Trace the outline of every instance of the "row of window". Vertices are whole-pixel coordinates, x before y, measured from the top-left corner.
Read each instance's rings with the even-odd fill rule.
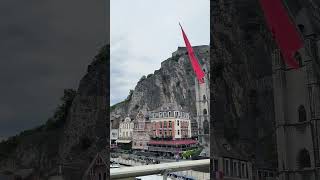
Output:
[[[139,142],[141,143],[134,142],[134,146],[138,146],[136,145],[142,146],[147,144],[141,142]]]
[[[129,135],[129,133],[127,132],[122,132],[122,137],[127,137],[132,137],[132,132],[130,132],[130,136]],[[121,134],[121,133],[120,132],[120,134]]]
[[[225,176],[233,177],[248,178],[248,168],[246,162],[242,162],[237,160],[233,160],[225,158],[224,157],[222,167],[223,165],[223,171]],[[214,168],[215,172],[218,172],[219,170],[219,162],[218,160],[214,160]]]
[[[162,124],[160,121],[160,128],[166,128],[167,127],[172,128],[172,121],[164,121]],[[157,122],[153,122],[153,129],[157,129],[156,124],[157,126]]]
[[[189,113],[182,112],[176,111],[170,111],[166,112],[162,112],[152,113],[151,117],[156,118],[171,117],[176,117],[185,118],[189,119]]]
[[[172,125],[173,121],[166,121],[162,122],[164,123],[160,122],[160,128],[165,128],[169,127],[167,128],[172,128]],[[181,124],[181,128],[182,127],[187,127],[185,128],[189,127],[189,122],[185,121],[180,121],[182,122],[180,123],[180,122],[178,119],[177,122],[177,126],[180,126],[180,124]],[[157,129],[157,122],[153,122],[153,129]]]
[[[271,177],[275,177],[276,176],[274,172],[270,171],[263,170],[259,170],[258,172],[257,170],[257,175],[259,179],[260,180],[261,179],[262,180],[266,180],[266,178]]]
[[[135,124],[135,129],[144,129],[145,125],[144,127],[144,124]]]
[[[165,134],[163,135],[168,135],[168,136],[172,135],[172,131],[170,130],[169,132],[165,131],[162,133],[161,129],[159,132],[160,135]],[[179,132],[178,131],[178,133],[179,133]]]
[[[120,126],[120,128],[125,129],[133,129],[134,125],[133,123],[121,123]]]
[[[171,130],[167,131],[161,131],[160,129],[159,134],[162,135],[170,135],[168,136],[173,135]],[[188,131],[186,130],[181,130],[181,134],[184,135],[188,134]],[[180,135],[180,130],[175,131],[177,132],[177,135]],[[156,135],[156,132],[155,129],[153,134]]]

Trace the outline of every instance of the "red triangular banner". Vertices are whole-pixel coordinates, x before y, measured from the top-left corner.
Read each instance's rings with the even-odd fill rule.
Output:
[[[205,74],[200,66],[198,61],[195,55],[191,45],[181,25],[179,24],[181,28],[182,32],[182,33],[186,47],[188,52],[189,58],[190,60],[194,71],[200,84],[203,83],[204,83],[204,79],[203,79],[205,75]]]
[[[260,0],[261,5],[264,12],[267,23],[275,39],[277,44],[280,49],[285,61],[287,65],[293,68],[299,68],[299,64],[294,57],[295,53],[304,45],[297,30],[293,22],[291,22],[290,18],[285,8],[280,0]]]

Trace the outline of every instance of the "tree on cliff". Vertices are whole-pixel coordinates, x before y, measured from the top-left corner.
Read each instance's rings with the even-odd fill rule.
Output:
[[[54,114],[53,118],[50,118],[47,122],[45,126],[46,126],[46,129],[50,129],[62,127],[62,126],[66,120],[67,116],[68,116],[69,110],[76,95],[76,90],[72,89],[66,89],[64,90],[64,94],[61,98],[62,103],[58,106]]]

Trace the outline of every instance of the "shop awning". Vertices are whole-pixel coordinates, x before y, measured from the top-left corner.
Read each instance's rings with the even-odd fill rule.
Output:
[[[117,143],[130,143],[132,141],[130,140],[116,140]]]

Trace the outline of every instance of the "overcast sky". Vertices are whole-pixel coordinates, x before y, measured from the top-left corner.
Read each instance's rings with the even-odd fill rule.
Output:
[[[161,62],[170,57],[172,53],[180,46],[185,46],[178,23],[181,23],[192,45],[209,45],[210,37],[210,4],[209,0],[161,0],[157,1],[153,0],[111,0],[111,32],[110,36],[111,44],[111,97],[110,95],[111,105],[124,100],[127,96],[130,89],[134,89],[137,82],[143,75],[147,75],[160,68]]]
[[[105,42],[108,32],[106,32],[108,19],[106,16],[108,8],[105,0],[30,0],[26,1],[22,0],[0,0],[0,7],[0,87],[0,138],[14,135],[20,131],[34,127],[44,123],[53,113],[59,102],[65,88],[77,88],[80,79],[86,72],[87,66]]]

